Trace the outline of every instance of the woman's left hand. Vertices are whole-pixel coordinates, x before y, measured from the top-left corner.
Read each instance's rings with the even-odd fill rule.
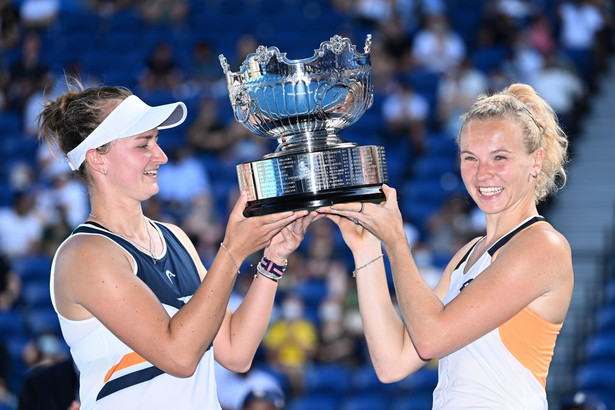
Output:
[[[291,254],[298,248],[304,237],[310,223],[324,216],[314,212],[310,212],[309,214],[296,220],[289,224],[273,237],[269,245],[264,252],[266,257],[278,264],[283,265]]]

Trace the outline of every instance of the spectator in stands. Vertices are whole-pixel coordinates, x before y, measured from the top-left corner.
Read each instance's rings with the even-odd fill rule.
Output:
[[[479,95],[486,92],[488,85],[487,76],[473,66],[469,58],[465,57],[461,62],[458,68],[445,75],[438,84],[438,118],[444,129],[450,134],[451,138],[458,134],[460,122],[460,116],[469,109],[472,104]]]
[[[180,220],[187,215],[195,202],[203,200],[211,204],[212,191],[211,183],[205,166],[192,154],[192,150],[187,146],[179,146],[170,149],[169,162],[158,171],[158,178],[160,186],[159,197],[170,211],[177,216],[177,220]]]
[[[384,204],[362,203],[341,204],[320,209],[338,224],[355,258],[359,300],[370,356],[377,374],[382,382],[395,382],[422,368],[428,359],[439,358],[439,382],[433,393],[433,408],[524,408],[547,409],[546,380],[556,341],[570,304],[573,286],[573,271],[570,247],[566,239],[538,214],[537,203],[560,188],[566,177],[564,167],[568,142],[551,107],[528,85],[515,84],[491,96],[482,95],[464,116],[458,138],[462,178],[471,197],[485,213],[487,226],[485,236],[473,239],[453,257],[436,288],[432,291],[421,277],[407,243],[394,188],[382,187],[387,198]],[[391,302],[383,261],[382,243],[390,260],[401,319]]]
[[[218,99],[204,97],[199,102],[199,108],[196,117],[190,125],[187,132],[187,139],[190,145],[198,151],[202,151],[212,153],[224,155],[237,141],[234,137],[239,137],[239,133],[233,133],[227,132],[227,128],[220,118],[220,109]]]
[[[190,10],[189,3],[185,0],[137,0],[137,6],[146,22],[152,25],[175,27],[179,27],[185,22]]]
[[[347,327],[346,320],[347,319],[344,301],[334,297],[328,297],[321,302],[318,312],[319,324],[318,328],[319,332],[319,343],[315,358],[316,361],[326,363],[341,363],[351,367],[357,365],[360,360],[357,350],[358,343],[351,330]]]
[[[300,394],[303,389],[303,374],[305,367],[311,363],[318,349],[318,331],[315,325],[304,317],[304,300],[292,293],[287,293],[281,301],[281,317],[274,321],[269,327],[264,338],[263,343],[270,366],[286,375],[289,381],[293,394]]]
[[[0,208],[0,254],[5,255],[10,261],[36,254],[40,251],[42,235],[44,229],[43,218],[38,213],[35,206],[35,195],[31,192],[17,192],[14,196],[13,203],[11,207]]]
[[[437,212],[430,216],[426,222],[427,237],[426,243],[430,250],[436,254],[446,256],[450,259],[454,256],[456,252],[474,236],[469,236],[475,233],[471,230],[469,222],[469,212],[470,206],[466,196],[459,195],[455,195],[448,198]]]
[[[348,269],[343,258],[343,253],[346,249],[341,249],[335,242],[335,237],[334,226],[330,221],[324,220],[315,221],[311,226],[309,238],[304,245],[305,250],[300,253],[303,257],[302,268],[302,272],[297,274],[293,282],[293,287],[301,287],[303,283],[312,280],[318,280],[325,283],[326,292],[321,298],[328,297],[339,300],[343,300],[349,288]]]
[[[142,202],[158,192],[157,172],[168,160],[158,143],[158,130],[180,125],[186,117],[186,106],[180,102],[154,107],[147,105],[126,88],[106,86],[84,90],[77,81],[69,91],[47,103],[40,119],[42,137],[57,144],[69,159],[72,168],[88,185],[91,207],[89,217],[58,249],[53,261],[51,275],[51,298],[62,325],[62,330],[80,374],[80,400],[84,409],[99,406],[111,408],[126,407],[138,402],[140,407],[180,408],[219,407],[213,375],[214,359],[234,371],[247,371],[267,328],[279,280],[284,272],[286,259],[299,245],[309,224],[316,216],[305,211],[290,212],[247,218],[243,217],[248,195],[241,195],[231,215],[217,255],[209,270],[204,267],[188,237],[178,226],[149,220],[143,215]],[[226,307],[243,260],[263,248],[264,257],[240,307],[233,313]],[[125,385],[118,380],[146,374],[146,379]]]
[[[182,83],[185,75],[175,59],[173,49],[169,43],[162,42],[155,45],[148,59],[145,63],[145,68],[143,73],[141,74],[140,85],[145,92],[152,92],[160,90],[165,91],[171,91]]]
[[[12,0],[0,0],[0,49],[5,50],[9,50],[16,46],[19,42],[21,29],[20,22],[19,8]]]
[[[439,74],[445,74],[456,68],[465,56],[467,52],[465,44],[460,36],[450,28],[447,16],[443,14],[434,13],[426,17],[425,27],[418,31],[413,41],[412,50],[412,55],[415,65]]]
[[[78,377],[74,363],[69,356],[55,363],[47,366],[32,368],[25,374],[19,396],[19,402],[18,406],[19,410],[80,410],[80,405],[78,399]]]
[[[599,34],[605,27],[605,21],[601,11],[592,1],[584,0],[564,0],[558,5],[557,15],[561,24],[559,42],[562,49],[576,68],[579,75],[591,90],[595,85],[595,74],[597,59],[601,58],[606,51],[600,48],[604,45],[599,40]]]
[[[13,63],[9,68],[10,80],[10,87],[9,91],[12,106],[20,110],[23,109],[29,97],[38,90],[42,83],[44,84],[43,78],[49,75],[49,65],[41,59],[41,39],[39,34],[35,31],[29,31],[24,35],[21,51],[21,58]]]
[[[246,396],[241,406],[241,410],[282,410],[286,408],[284,395],[280,391],[272,390],[255,389]]]
[[[20,6],[20,11],[21,21],[27,29],[40,29],[52,26],[56,21],[58,17],[60,9],[60,0],[24,0]]]
[[[211,43],[207,40],[198,40],[192,48],[192,57],[188,63],[186,69],[186,74],[187,82],[194,86],[206,95],[210,95],[213,84],[220,81],[224,81],[221,66],[217,56],[213,51]]]
[[[17,399],[13,393],[9,389],[9,381],[11,357],[5,343],[0,339],[0,407],[7,406],[9,409],[15,407]]]
[[[423,154],[425,150],[425,138],[428,118],[430,109],[428,101],[421,95],[415,92],[409,81],[403,79],[398,82],[398,87],[384,98],[382,106],[382,114],[385,121],[388,133],[391,138],[408,138],[413,146],[414,152],[417,156]]]
[[[13,271],[10,263],[4,255],[0,255],[0,315],[4,311],[10,310],[14,305],[20,296],[22,288],[22,283],[20,277]]]
[[[544,66],[536,74],[532,79],[531,83],[536,90],[553,108],[557,114],[563,127],[569,135],[573,136],[576,132],[580,115],[587,105],[587,95],[588,91],[584,83],[573,68],[557,57],[556,53],[544,54]]]
[[[220,365],[216,365],[215,369],[216,375],[216,382],[218,386],[218,396],[223,410],[243,410],[244,402],[252,396],[254,391],[265,392],[271,392],[283,398],[282,388],[277,378],[268,372],[257,368],[253,368],[244,373],[237,373],[229,371]]]
[[[61,339],[53,331],[45,331],[40,334],[36,335],[35,338],[25,345],[22,351],[23,360],[30,370],[41,367],[47,367],[58,363],[66,358],[66,352],[63,348]]]

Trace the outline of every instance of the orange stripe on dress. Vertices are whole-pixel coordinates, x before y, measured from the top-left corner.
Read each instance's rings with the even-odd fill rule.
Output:
[[[556,339],[563,324],[556,324],[549,322],[537,314],[526,307],[521,311],[499,327],[500,338],[505,346],[523,366],[527,368],[538,380],[545,389],[546,386],[546,380],[555,345]]]
[[[140,363],[146,362],[147,361],[135,352],[131,352],[131,353],[124,355],[122,359],[114,366],[108,371],[104,379],[105,384],[111,377],[114,373],[121,370]]]

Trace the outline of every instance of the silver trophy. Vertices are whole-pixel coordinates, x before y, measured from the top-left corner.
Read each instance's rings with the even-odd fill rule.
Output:
[[[260,136],[278,139],[278,147],[260,160],[237,165],[239,188],[248,191],[250,196],[244,215],[248,216],[261,215],[290,210],[311,209],[336,203],[367,201],[378,202],[385,199],[380,186],[388,180],[383,146],[361,146],[344,140],[338,135],[339,131],[357,121],[373,103],[373,85],[370,59],[371,35],[367,36],[363,54],[359,53],[349,39],[337,35],[321,44],[312,57],[299,60],[290,60],[276,47],[259,46],[255,53],[248,55],[237,73],[232,73],[225,57],[220,54],[219,59],[226,76],[230,100],[236,120],[250,131]]]

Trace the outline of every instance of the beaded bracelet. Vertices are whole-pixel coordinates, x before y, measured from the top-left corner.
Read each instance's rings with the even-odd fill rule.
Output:
[[[360,270],[366,267],[375,262],[381,258],[383,258],[383,254],[380,254],[380,255],[363,265],[359,267],[358,267],[352,272],[352,276],[355,277],[356,277],[356,273]]]
[[[285,271],[287,266],[287,262],[283,265],[278,265],[274,263],[270,260],[263,256],[263,257],[257,266],[258,273],[271,280],[278,282],[281,278]]]

